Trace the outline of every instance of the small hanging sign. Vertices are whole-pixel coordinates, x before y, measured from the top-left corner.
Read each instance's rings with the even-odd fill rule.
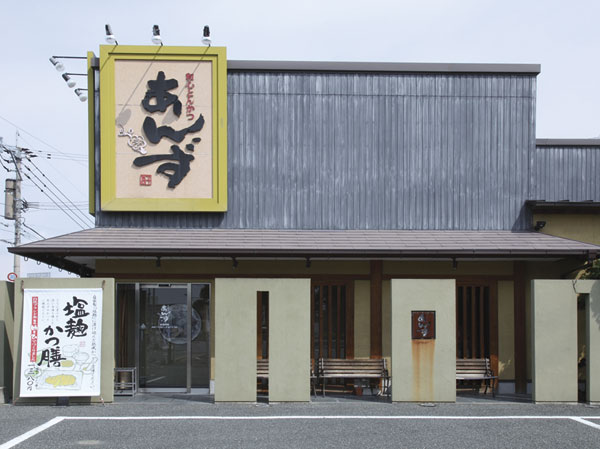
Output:
[[[435,311],[412,311],[412,339],[435,339]]]

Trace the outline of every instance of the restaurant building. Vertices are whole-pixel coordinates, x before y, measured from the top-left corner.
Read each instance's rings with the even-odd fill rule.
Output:
[[[214,394],[215,401],[257,401],[257,359],[269,359],[268,394],[271,401],[310,401],[311,361],[327,358],[350,359],[385,358],[390,372],[392,401],[454,401],[456,397],[456,360],[489,358],[503,393],[532,393],[534,401],[577,401],[579,355],[587,353],[585,388],[588,402],[600,401],[600,375],[598,314],[600,283],[573,280],[582,267],[599,257],[600,140],[535,140],[536,81],[541,66],[524,64],[442,64],[227,61],[224,48],[101,46],[99,58],[89,53],[90,175],[90,213],[95,216],[95,228],[10,248],[11,252],[80,274],[81,279],[64,281],[104,288],[102,397],[112,399],[112,368],[133,368],[140,391],[175,391]],[[22,289],[63,286],[60,280],[26,280],[15,290],[14,337],[14,397],[18,399]],[[426,317],[434,338],[425,338],[413,329],[419,316]]]

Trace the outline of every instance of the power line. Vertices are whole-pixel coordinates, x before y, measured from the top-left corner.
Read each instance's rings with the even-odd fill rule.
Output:
[[[43,193],[57,206],[76,224],[81,228],[84,230],[87,229],[84,223],[84,227],[78,220],[77,222],[77,217],[73,218],[73,216],[67,212],[67,210],[58,205],[50,195],[43,189],[38,185],[33,180],[30,176],[25,173],[25,177],[26,177]]]
[[[58,207],[66,213],[67,210],[71,210],[69,206],[47,185],[45,184],[43,180],[32,171],[29,167],[25,166],[25,167],[42,185],[48,192],[54,195],[55,199],[61,203],[63,207]],[[81,219],[78,215],[74,213],[73,216],[81,223],[85,226],[89,227],[89,223],[85,223],[85,221]],[[32,178],[27,178],[34,182]],[[49,198],[51,197],[47,195]]]
[[[60,188],[55,185],[39,168],[33,161],[29,160],[28,160],[43,177],[62,195],[71,205],[76,210],[80,212],[83,217],[87,220],[88,220],[92,221],[88,215],[82,212],[78,209],[70,198],[60,190]],[[29,170],[29,169],[26,165],[25,167]]]
[[[33,232],[41,238],[44,239],[46,238],[43,236],[38,232],[32,228],[27,225],[23,222],[22,225],[26,228]]]
[[[30,136],[36,140],[53,149],[58,152],[58,153],[68,157],[69,155],[70,154],[64,152],[52,145],[37,137],[19,126],[0,115],[0,119],[4,121],[19,130]],[[80,161],[73,161],[77,163]],[[79,164],[82,165],[84,164]]]
[[[46,164],[59,175],[61,176],[64,181],[65,181],[78,191],[79,191],[80,187],[80,186],[76,185],[71,181],[70,176],[64,176],[62,172],[54,166],[51,162],[52,159],[46,159]],[[28,140],[23,138],[21,139],[25,141],[26,142],[28,142]],[[68,158],[64,159],[62,160],[71,160]]]
[[[9,174],[11,170],[4,165],[4,163],[0,162],[0,164]]]

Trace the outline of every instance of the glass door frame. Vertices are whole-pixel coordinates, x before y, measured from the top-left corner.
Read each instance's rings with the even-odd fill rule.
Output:
[[[140,322],[141,306],[140,291],[142,287],[151,288],[186,288],[186,305],[187,309],[186,326],[186,383],[185,387],[156,388],[149,387],[139,388],[139,392],[180,392],[191,393],[192,388],[191,383],[191,364],[192,334],[191,330],[192,326],[192,315],[191,310],[192,304],[191,291],[192,283],[157,283],[146,282],[142,283],[136,283],[135,300],[135,324],[136,328],[135,339],[135,356],[137,381],[137,385],[140,386],[139,379],[141,370],[140,355],[140,338],[141,334],[140,329],[141,324]]]
[[[208,297],[209,305],[212,300],[212,286],[211,282],[205,281],[201,282],[118,282],[118,284],[127,284],[135,286],[134,309],[134,324],[135,328],[134,337],[134,358],[136,369],[136,383],[140,392],[171,392],[192,393],[209,394],[209,388],[192,388],[192,285],[207,285],[209,289]],[[186,289],[186,306],[188,312],[186,318],[186,384],[184,387],[162,388],[155,388],[149,387],[139,388],[140,383],[141,359],[141,332],[140,328],[141,324],[141,296],[140,292],[142,287],[169,288],[173,287]],[[207,343],[210,349],[210,332]],[[118,351],[118,336],[116,340]],[[117,313],[114,318],[118,320]],[[208,319],[212,321],[212,316]]]

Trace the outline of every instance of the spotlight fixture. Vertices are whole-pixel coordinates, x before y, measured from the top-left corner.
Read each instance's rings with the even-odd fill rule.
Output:
[[[105,39],[107,43],[111,44],[118,45],[118,42],[113,33],[112,30],[111,26],[108,24],[106,24],[105,27],[106,36]]]
[[[458,262],[456,258],[452,258],[452,268],[453,270],[457,270],[458,264]]]
[[[49,60],[53,65],[57,71],[61,72],[65,70],[65,67],[63,63],[59,61],[56,57],[53,56],[49,58]]]
[[[236,258],[234,257],[232,257],[232,268],[235,269],[238,267],[238,262]]]
[[[62,74],[62,78],[64,79],[67,84],[68,87],[73,88],[76,84],[75,80],[73,80],[67,73],[63,73],[65,74]]]
[[[163,45],[162,39],[160,35],[160,30],[158,25],[153,25],[153,29],[152,31],[153,35],[151,40],[153,41],[151,42],[157,45]]]
[[[161,257],[159,256],[157,256],[156,261],[156,266],[157,268],[161,267]]]
[[[546,223],[546,221],[536,221],[534,228],[535,231],[539,231],[545,227]]]
[[[306,260],[306,268],[310,268],[311,266],[311,261],[310,257],[307,257]]]
[[[210,30],[208,25],[205,25],[203,31],[203,36],[202,43],[209,46],[211,45]]]
[[[78,88],[74,90],[75,93],[78,97],[81,102],[85,102],[87,99],[87,89],[82,88]]]

